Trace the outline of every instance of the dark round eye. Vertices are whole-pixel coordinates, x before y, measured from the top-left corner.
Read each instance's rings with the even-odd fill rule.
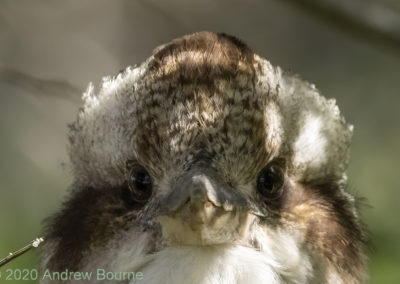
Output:
[[[282,189],[284,181],[284,174],[282,168],[278,165],[274,164],[270,164],[265,167],[261,171],[258,176],[257,183],[257,190],[261,195],[269,200],[274,200],[280,197],[282,192]]]
[[[131,169],[130,173],[128,183],[130,191],[131,191],[132,197],[134,201],[142,203],[146,202],[150,197],[152,193],[152,183],[151,178],[149,174],[143,167],[139,166],[135,166]]]

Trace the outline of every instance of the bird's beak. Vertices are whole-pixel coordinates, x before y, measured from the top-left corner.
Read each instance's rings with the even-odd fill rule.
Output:
[[[158,219],[161,225],[164,237],[169,241],[176,244],[205,245],[211,245],[229,243],[249,243],[251,229],[257,217],[262,215],[259,211],[254,208],[243,193],[240,192],[223,181],[213,169],[195,169],[188,172],[183,176],[178,179],[171,192],[162,198],[160,202],[160,212]]]
[[[218,176],[214,170],[210,169],[195,169],[180,177],[169,193],[160,200],[160,214],[165,215],[171,215],[178,211],[187,203],[192,211],[195,211],[206,206],[211,206],[222,209],[225,211],[231,211],[235,210],[246,211],[257,216],[264,216],[264,214],[248,201],[244,194],[233,188],[226,183]]]

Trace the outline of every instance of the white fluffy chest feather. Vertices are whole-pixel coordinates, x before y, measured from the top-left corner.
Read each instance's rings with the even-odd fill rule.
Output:
[[[315,268],[309,255],[303,251],[296,237],[287,234],[276,232],[256,238],[259,249],[237,245],[195,246],[167,247],[153,254],[145,254],[142,250],[147,240],[146,235],[136,236],[136,247],[129,246],[130,239],[122,246],[97,257],[86,270],[93,270],[93,264],[96,263],[96,267],[106,267],[113,271],[129,271],[142,272],[144,277],[142,280],[131,280],[129,284],[157,284],[161,283],[170,284],[192,283],[201,284],[257,284],[261,283],[280,284],[286,283],[290,284],[321,283],[315,277]],[[111,258],[115,261],[106,264],[102,262]]]
[[[149,284],[164,283],[173,283],[177,284],[190,283],[208,284],[231,283],[243,284],[254,283],[282,283],[278,272],[281,270],[280,265],[270,257],[262,253],[249,248],[237,246],[239,247],[232,247],[182,248],[168,248],[156,254],[151,262],[142,268],[145,276],[144,282]],[[143,283],[141,280],[132,280],[130,284]]]
[[[309,283],[310,264],[307,258],[302,260],[298,259],[293,262],[293,255],[285,261],[277,259],[276,255],[272,255],[267,252],[241,246],[220,246],[216,247],[192,247],[168,248],[154,255],[151,261],[142,268],[144,276],[144,280],[132,280],[130,284],[142,283],[151,284],[161,283],[172,284],[196,283],[201,284],[218,284],[222,283],[231,284],[249,284],[268,283],[272,284],[285,283]]]

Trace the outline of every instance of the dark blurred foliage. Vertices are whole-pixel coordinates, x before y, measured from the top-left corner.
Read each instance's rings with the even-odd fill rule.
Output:
[[[297,73],[317,86],[326,97],[334,97],[349,123],[355,126],[351,163],[349,169],[350,190],[358,196],[367,198],[362,212],[371,232],[370,266],[371,283],[400,283],[399,209],[400,129],[400,49],[397,41],[400,37],[400,4],[397,0],[359,1],[304,0],[300,1],[258,0],[243,1],[213,0],[194,1],[98,0],[78,1],[0,0],[0,257],[30,241],[41,234],[43,219],[59,207],[72,180],[71,174],[62,165],[66,162],[67,124],[74,120],[79,106],[79,97],[89,81],[98,83],[102,76],[115,74],[127,66],[139,63],[149,56],[153,48],[183,34],[204,30],[226,32],[244,40],[259,54],[285,69]],[[31,252],[1,268],[4,283],[5,268],[38,268],[38,252]],[[331,8],[332,2],[339,6]]]

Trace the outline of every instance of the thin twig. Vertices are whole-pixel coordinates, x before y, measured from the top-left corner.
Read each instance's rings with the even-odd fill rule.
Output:
[[[59,80],[40,79],[31,75],[26,74],[22,72],[11,68],[0,66],[0,81],[10,84],[23,89],[37,96],[42,97],[51,97],[64,99],[80,104],[81,102],[80,97],[82,92],[78,87],[74,86],[70,83]]]
[[[37,238],[24,247],[13,252],[10,252],[9,255],[2,259],[0,259],[0,267],[4,265],[12,260],[25,253],[33,248],[37,248],[44,240],[43,238]]]
[[[400,16],[398,12],[385,6],[382,4],[374,1],[324,0],[285,0],[288,2],[321,21],[326,23],[333,27],[357,37],[379,45],[387,47],[399,55],[400,55]]]

